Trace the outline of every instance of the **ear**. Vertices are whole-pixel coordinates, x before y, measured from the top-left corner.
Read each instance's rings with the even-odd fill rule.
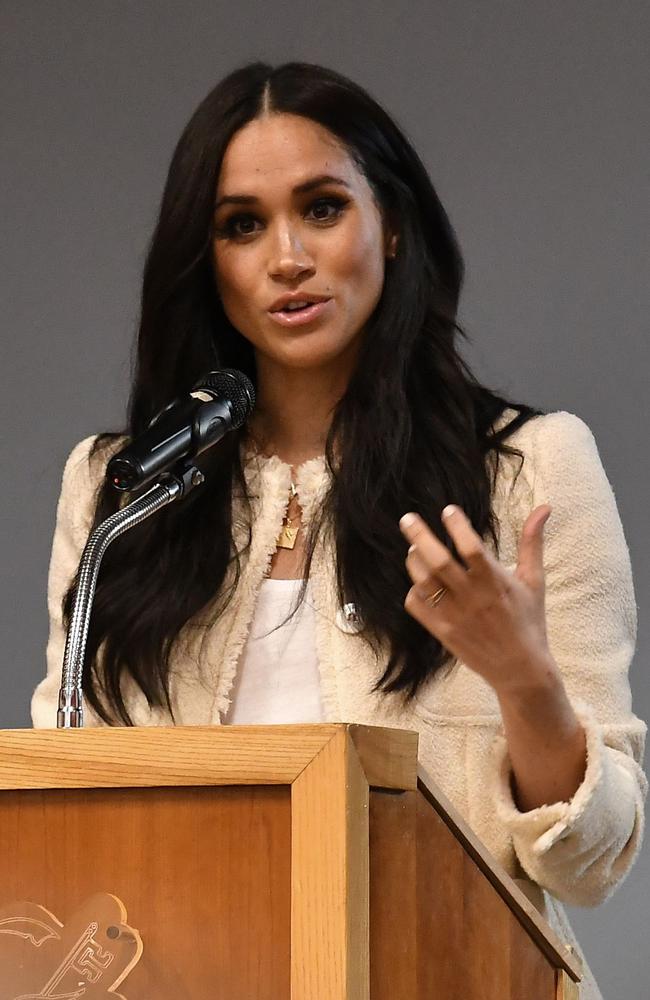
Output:
[[[396,255],[399,238],[399,228],[398,221],[392,211],[384,211],[383,217],[384,254],[387,259],[394,259]]]

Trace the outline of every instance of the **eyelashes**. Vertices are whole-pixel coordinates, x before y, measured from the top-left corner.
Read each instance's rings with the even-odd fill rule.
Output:
[[[220,227],[214,227],[214,234],[216,238],[242,240],[255,235],[255,231],[243,232],[236,227],[242,223],[257,222],[257,217],[250,213],[238,213],[233,215]],[[338,196],[328,196],[315,199],[309,206],[309,212],[320,206],[331,207],[334,212],[322,218],[315,218],[315,222],[325,225],[330,224],[342,215],[349,201]]]

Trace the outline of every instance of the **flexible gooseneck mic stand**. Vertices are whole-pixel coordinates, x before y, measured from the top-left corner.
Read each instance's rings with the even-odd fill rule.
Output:
[[[159,481],[145,493],[107,518],[92,531],[83,550],[66,641],[57,716],[57,728],[83,728],[83,704],[82,675],[91,611],[101,562],[108,547],[116,538],[174,501],[185,498],[193,488],[204,482],[203,472],[189,462],[179,462],[170,472],[160,477]]]

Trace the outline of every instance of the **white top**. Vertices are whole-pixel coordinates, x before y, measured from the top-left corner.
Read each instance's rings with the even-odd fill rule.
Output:
[[[248,638],[238,664],[237,674],[231,695],[230,707],[223,721],[228,724],[273,724],[325,721],[320,692],[320,678],[315,641],[314,613],[309,584],[302,604],[291,620],[281,625],[295,603],[302,580],[269,579],[262,581]]]

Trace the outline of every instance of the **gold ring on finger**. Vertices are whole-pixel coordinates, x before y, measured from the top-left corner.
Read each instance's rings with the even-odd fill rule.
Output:
[[[424,600],[429,606],[434,607],[438,605],[443,598],[446,592],[447,592],[447,588],[443,586],[433,593],[428,595]]]

